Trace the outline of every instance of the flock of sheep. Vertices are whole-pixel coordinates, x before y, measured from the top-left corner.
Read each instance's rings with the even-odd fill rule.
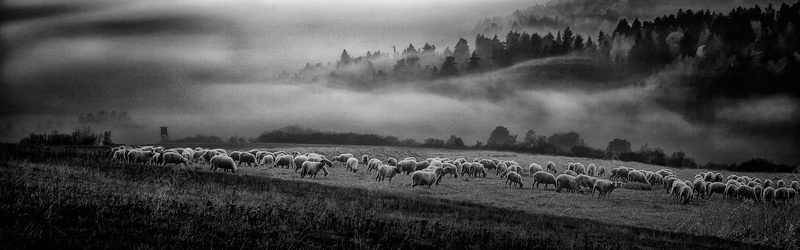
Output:
[[[110,149],[112,159],[128,163],[189,165],[190,164],[209,164],[211,170],[221,169],[226,172],[229,170],[234,173],[242,166],[254,167],[259,166],[290,168],[294,167],[295,172],[299,170],[301,178],[315,178],[321,170],[326,177],[329,173],[327,167],[333,167],[335,162],[345,166],[348,171],[358,172],[360,165],[366,166],[366,172],[376,171],[375,180],[379,182],[386,180],[390,182],[397,174],[404,173],[411,176],[412,187],[438,185],[445,176],[450,175],[455,178],[459,176],[486,177],[489,171],[494,171],[495,176],[505,179],[505,186],[524,188],[522,176],[532,176],[533,181],[531,186],[537,188],[543,183],[545,189],[552,184],[556,192],[563,190],[569,192],[590,193],[593,197],[595,192],[599,193],[598,197],[606,197],[624,182],[639,183],[650,186],[663,186],[672,197],[684,203],[696,197],[708,199],[715,193],[723,194],[723,198],[764,202],[769,204],[794,202],[795,195],[800,189],[800,183],[793,181],[789,183],[783,180],[763,180],[744,176],[730,175],[726,177],[719,173],[698,173],[693,180],[680,180],[671,169],[662,169],[655,172],[621,166],[606,171],[605,166],[597,166],[594,162],[585,167],[582,163],[568,163],[561,175],[555,162],[548,161],[544,168],[536,162],[526,166],[510,160],[486,159],[476,158],[470,161],[464,158],[452,160],[448,158],[430,158],[418,161],[415,157],[409,157],[399,160],[391,157],[384,161],[363,155],[360,159],[349,153],[334,156],[329,159],[324,155],[316,153],[284,152],[268,152],[255,149],[247,151],[233,151],[229,153],[226,149],[182,148],[169,148],[148,146],[136,147],[123,146]],[[608,173],[610,179],[599,179]]]

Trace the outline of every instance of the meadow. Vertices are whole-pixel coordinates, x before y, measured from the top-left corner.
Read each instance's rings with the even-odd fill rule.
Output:
[[[391,182],[374,182],[375,172],[367,173],[364,165],[355,174],[337,166],[329,170],[331,175],[302,180],[293,169],[241,167],[237,174],[210,172],[205,164],[186,167],[137,166],[113,162],[102,156],[103,148],[32,148],[4,145],[0,154],[0,225],[0,249],[53,247],[72,248],[264,248],[462,248],[655,248],[678,247],[682,249],[705,248],[798,248],[800,214],[796,205],[771,206],[723,199],[720,195],[708,200],[695,199],[684,205],[670,198],[663,189],[618,188],[607,200],[574,193],[556,193],[553,188],[532,189],[530,177],[524,176],[525,189],[508,188],[492,171],[485,177],[445,177],[439,186],[411,188],[410,176],[400,174]],[[569,161],[610,166],[625,166],[655,171],[663,167],[627,162],[600,161],[588,159],[475,150],[453,150],[397,147],[269,144],[235,145],[199,145],[208,147],[316,152],[330,156],[342,153],[365,154],[379,159],[408,157],[494,158],[518,161],[522,164],[554,162],[563,167]],[[734,173],[763,178],[798,179],[794,174],[756,173]],[[673,169],[681,179],[691,179],[700,169]],[[197,145],[164,145],[168,147]]]

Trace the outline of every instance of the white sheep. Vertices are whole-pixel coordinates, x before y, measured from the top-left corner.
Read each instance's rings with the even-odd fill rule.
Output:
[[[780,187],[782,188],[776,188],[775,191],[775,200],[778,202],[788,203],[788,188],[784,187]]]
[[[275,163],[275,159],[273,155],[269,154],[267,154],[263,156],[260,162],[261,165],[264,165],[270,167]]]
[[[407,176],[408,175],[420,169],[417,169],[418,165],[422,162],[418,162],[413,160],[403,160],[398,162],[394,165],[392,166],[397,166],[400,172],[404,172]],[[427,163],[428,162],[424,161],[423,162],[427,164]]]
[[[464,176],[472,176],[472,166],[477,163],[471,162],[465,162],[461,164],[461,175]]]
[[[233,160],[237,162],[239,161],[239,157],[241,153],[240,151],[232,151],[228,156],[232,158]]]
[[[349,153],[345,153],[347,154],[341,154],[337,156],[332,157],[332,159],[331,161],[335,163],[335,162],[339,162],[342,164],[346,164],[347,160],[354,157],[353,154]]]
[[[586,169],[584,165],[580,163],[576,163],[572,166],[574,166],[574,171],[578,174],[586,174]]]
[[[552,174],[556,174],[558,173],[557,168],[555,163],[551,161],[548,161],[546,164],[547,171],[553,172],[552,173]]]
[[[664,184],[663,183],[663,176],[659,174],[651,174],[648,180],[651,186]]]
[[[458,169],[454,164],[448,163],[444,163],[443,168],[442,166],[443,174],[444,175],[451,174],[454,178],[458,178]]]
[[[678,180],[676,182],[675,180],[669,190],[669,194],[674,198],[680,198],[680,193],[683,186],[688,186],[685,182]]]
[[[486,174],[486,169],[483,164],[479,163],[477,164],[473,164],[471,170],[472,171],[471,175],[475,177],[482,175],[482,177],[486,177],[487,173]]]
[[[241,152],[239,158],[240,158],[239,163],[240,164],[246,164],[248,165],[246,166],[255,167],[259,164],[258,163],[256,159],[256,156],[248,152]]]
[[[302,165],[300,175],[303,179],[307,174],[311,178],[316,179],[316,175],[320,170],[323,171],[324,176],[328,176],[329,173],[326,166],[332,167],[332,162],[324,159],[319,162],[305,161]]]
[[[763,201],[768,204],[773,204],[773,206],[776,202],[776,190],[772,187],[766,187],[763,192],[762,201]]]
[[[564,173],[565,174],[573,176],[577,176],[578,174],[572,170],[565,170]]]
[[[765,188],[772,187],[774,188],[772,180],[768,179],[766,179],[763,184],[764,189]]]
[[[540,171],[544,171],[543,167],[538,164],[535,163],[531,163],[529,166],[531,175],[532,174],[536,174],[535,173]]]
[[[702,199],[703,198],[705,198],[706,192],[707,194],[706,187],[706,182],[702,179],[696,179],[694,182],[693,189],[692,189],[696,196]]]
[[[390,156],[387,160],[387,164],[391,166],[396,166],[397,162],[398,162],[395,158],[391,157]]]
[[[787,187],[787,186],[784,180],[779,180],[775,182],[775,187],[778,188],[782,188]]]
[[[152,158],[158,153],[151,151],[141,151],[133,150],[128,153],[127,157],[128,161],[132,164],[139,163],[147,164],[147,163],[152,161]]]
[[[210,159],[211,170],[214,171],[219,168],[219,169],[223,169],[224,172],[228,172],[226,171],[230,170],[232,171],[232,173],[236,173],[238,169],[236,164],[232,158],[228,156],[223,154],[218,154],[220,155],[216,155]]]
[[[181,164],[188,166],[188,162],[189,160],[184,157],[180,154],[176,152],[168,152],[161,155],[159,163],[163,166],[167,164],[176,164],[174,165],[178,166]]]
[[[606,174],[606,170],[605,166],[599,166],[597,172],[598,173],[597,176],[604,176]]]
[[[537,190],[540,184],[545,184],[545,189],[546,189],[548,185],[553,184],[551,185],[557,186],[557,184],[556,179],[554,175],[547,172],[541,171],[540,171],[533,174],[533,182],[532,186],[536,186]]]
[[[484,169],[485,168],[487,170],[491,170],[496,168],[498,162],[494,161],[497,159],[483,159],[478,163],[481,163]]]
[[[693,199],[694,197],[693,193],[692,188],[687,185],[685,185],[681,188],[680,193],[681,203],[688,203],[690,199]]]
[[[501,162],[497,165],[496,172],[496,176],[501,174],[501,173],[505,174],[505,173],[508,169],[508,167],[505,162]]]
[[[585,187],[590,191],[591,191],[594,186],[595,182],[599,179],[585,174],[580,174],[576,177],[576,181],[581,189]]]
[[[722,197],[728,199],[733,199],[738,197],[738,187],[740,186],[733,184],[726,184],[725,195]]]
[[[575,176],[564,174],[560,174],[560,175],[556,177],[556,192],[560,192],[562,189],[566,189],[568,193],[569,192],[577,192],[579,191],[582,195],[583,191],[583,190],[578,187],[578,184]]]
[[[593,196],[595,191],[599,191],[598,198],[604,197],[608,198],[609,194],[616,188],[621,186],[621,182],[614,182],[607,180],[597,180],[592,188],[591,193],[592,198]]]
[[[706,188],[707,190],[706,199],[710,199],[713,194],[716,193],[720,194],[725,195],[725,190],[727,186],[725,183],[719,182],[713,182],[708,184]]]
[[[588,176],[595,176],[597,171],[597,167],[594,163],[590,163],[587,167],[586,171]]]
[[[398,166],[381,165],[377,170],[376,181],[381,182],[387,177],[390,183],[391,181],[395,175],[400,173],[400,168],[396,167]]]
[[[361,160],[361,164],[367,165],[370,158],[369,158],[367,154],[363,154],[365,155],[362,155]]]
[[[737,188],[737,195],[739,199],[749,199],[753,201],[758,201],[755,197],[755,192],[753,188],[749,186],[743,185]]]
[[[762,200],[763,196],[763,190],[765,190],[761,187],[763,186],[757,185],[753,188],[755,195],[754,201],[764,201]]]
[[[309,158],[308,156],[300,155],[299,155],[295,157],[294,158],[292,161],[295,168],[294,172],[295,171],[296,172],[302,168],[302,164],[310,159]]]
[[[368,172],[371,172],[373,169],[377,171],[379,167],[379,166],[383,165],[383,162],[380,160],[376,158],[371,158],[373,159],[370,159],[367,165],[368,169]]]
[[[413,172],[411,176],[412,178],[412,188],[416,186],[422,186],[426,185],[430,188],[434,184],[438,185],[438,179],[442,176],[443,170],[437,167],[434,171],[426,171],[422,170]]]
[[[627,179],[628,181],[633,182],[637,182],[644,183],[649,185],[649,184],[644,173],[638,170],[633,170],[629,172],[628,171]]]
[[[278,156],[273,165],[273,167],[282,167],[289,168],[292,166],[294,157],[291,155],[285,154],[287,155]]]
[[[346,169],[355,173],[358,170],[359,162],[356,158],[349,158],[346,163],[347,168]]]
[[[514,186],[513,185],[513,184],[517,184],[521,190],[523,188],[523,184],[521,175],[514,171],[512,171],[506,174],[506,184],[510,187]]]

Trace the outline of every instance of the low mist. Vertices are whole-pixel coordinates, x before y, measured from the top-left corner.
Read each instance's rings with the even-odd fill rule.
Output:
[[[634,150],[643,145],[663,148],[669,153],[682,150],[700,162],[737,162],[760,156],[785,163],[799,163],[797,125],[800,118],[800,101],[791,96],[769,96],[728,102],[708,120],[700,122],[687,118],[681,110],[692,109],[680,104],[680,92],[663,90],[687,71],[677,66],[632,80],[640,83],[617,88],[613,79],[596,80],[582,75],[565,75],[552,65],[581,63],[582,58],[568,57],[534,60],[500,71],[435,80],[394,83],[372,88],[343,87],[323,79],[315,84],[273,80],[280,71],[295,72],[308,62],[335,62],[342,49],[360,55],[373,50],[390,51],[393,44],[403,49],[409,42],[419,46],[430,41],[441,50],[456,43],[457,34],[474,26],[474,20],[530,5],[515,1],[498,4],[467,2],[459,6],[420,3],[420,9],[402,4],[355,9],[351,2],[333,10],[310,4],[292,5],[285,3],[231,4],[209,1],[204,5],[171,4],[154,7],[151,2],[96,4],[34,18],[15,20],[2,25],[4,56],[0,97],[0,141],[15,141],[31,132],[70,131],[79,125],[90,125],[96,131],[111,130],[114,142],[134,144],[158,142],[160,126],[168,126],[173,139],[201,134],[205,135],[255,137],[263,132],[294,124],[323,131],[372,133],[422,140],[430,137],[444,139],[451,135],[461,136],[468,145],[486,141],[495,126],[504,126],[521,138],[531,128],[539,135],[577,131],[589,146],[603,149],[614,137],[632,141]],[[130,121],[111,123],[77,123],[78,116],[100,111],[128,112]],[[484,13],[473,10],[491,5]]]

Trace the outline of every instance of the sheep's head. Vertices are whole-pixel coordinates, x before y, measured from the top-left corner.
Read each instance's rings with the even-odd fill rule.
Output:
[[[323,159],[319,162],[321,162],[323,167],[327,166],[325,165],[332,167],[332,162],[328,160],[324,159]]]

